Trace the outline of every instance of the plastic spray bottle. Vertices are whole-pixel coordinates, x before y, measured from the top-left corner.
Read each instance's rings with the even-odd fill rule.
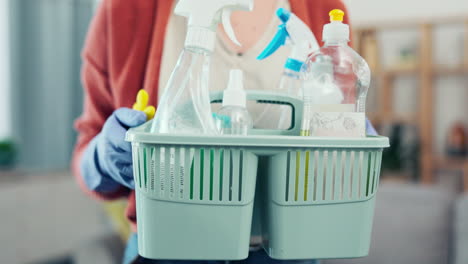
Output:
[[[236,69],[231,71],[227,89],[224,91],[222,107],[216,115],[218,128],[222,135],[247,135],[249,130],[253,125],[252,119],[246,107],[247,100],[245,91],[243,85],[243,71]]]
[[[262,53],[256,58],[262,60],[268,57],[277,51],[282,45],[292,45],[292,51],[285,64],[283,74],[278,85],[277,91],[288,94],[302,99],[303,94],[302,89],[302,81],[300,77],[300,72],[303,65],[309,55],[320,48],[313,33],[305,23],[295,15],[287,10],[279,8],[276,13],[282,23],[278,28],[278,32],[270,43]],[[276,129],[288,129],[291,124],[291,115],[288,110],[288,106],[280,106],[278,115],[279,119],[276,125]],[[272,105],[268,105],[264,110],[257,121],[261,122],[260,120],[265,118],[269,120],[275,120],[271,115],[277,113]]]
[[[230,22],[231,12],[235,10],[251,11],[253,7],[253,0],[180,0],[175,9],[175,13],[188,18],[188,29],[184,48],[167,84],[152,125],[151,132],[156,133],[191,134],[205,134],[212,135],[218,133],[212,114],[209,96],[210,59],[215,45],[217,26],[221,21],[229,38],[235,43],[239,44],[236,38]]]
[[[344,12],[336,9],[330,12],[330,23],[324,26],[323,34],[324,46],[308,58],[304,69],[304,100],[305,106],[303,118],[301,135],[308,136],[365,137],[365,106],[368,89],[370,85],[371,74],[368,65],[364,59],[348,45],[350,38],[349,26],[343,23]]]

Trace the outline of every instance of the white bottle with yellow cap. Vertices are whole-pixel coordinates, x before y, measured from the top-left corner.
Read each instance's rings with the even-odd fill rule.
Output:
[[[344,12],[336,9],[330,12],[330,23],[324,26],[323,35],[324,46],[309,57],[303,70],[304,86],[304,97],[305,109],[301,135],[308,136],[365,137],[365,108],[367,92],[370,85],[371,74],[367,62],[355,51],[348,45],[350,38],[350,31],[349,26],[343,23]]]

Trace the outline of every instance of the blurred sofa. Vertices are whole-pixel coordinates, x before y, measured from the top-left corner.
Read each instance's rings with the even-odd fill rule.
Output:
[[[421,263],[428,264],[468,264],[468,195],[459,195],[452,191],[438,187],[431,187],[418,185],[387,183],[381,185],[378,193],[372,238],[372,243],[369,256],[357,259],[323,260],[321,264],[417,264]],[[123,245],[114,245],[119,240],[114,237],[111,242],[101,239],[81,248],[74,253],[76,257],[74,263],[78,264],[99,263],[117,263],[120,256]]]
[[[378,193],[370,253],[367,257],[356,259],[330,260],[323,260],[323,264],[411,264],[423,263],[428,264],[468,264],[468,195],[457,195],[452,191],[439,187],[433,187],[405,184],[382,184]]]

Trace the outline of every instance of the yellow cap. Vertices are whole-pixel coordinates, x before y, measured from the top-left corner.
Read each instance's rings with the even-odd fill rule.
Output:
[[[155,107],[147,105],[149,100],[149,96],[147,92],[143,89],[138,92],[137,97],[136,103],[133,105],[133,109],[136,110],[145,112],[146,116],[147,114],[147,119],[149,120],[153,118],[155,114]]]
[[[344,11],[343,11],[339,9],[335,9],[329,12],[330,20],[331,22],[336,21],[344,22],[343,21],[344,15],[345,15]]]

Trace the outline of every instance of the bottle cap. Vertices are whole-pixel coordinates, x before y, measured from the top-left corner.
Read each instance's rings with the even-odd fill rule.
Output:
[[[330,22],[336,21],[343,22],[343,19],[345,14],[342,10],[338,9],[335,9],[329,12],[330,19]]]
[[[342,10],[336,9],[332,10],[329,14],[330,16],[330,23],[325,25],[323,31],[323,39],[325,42],[328,41],[349,41],[350,39],[350,30],[348,25],[343,23],[343,19],[345,14]]]
[[[230,70],[230,75],[228,84],[227,88],[224,92],[223,101],[223,106],[235,106],[246,107],[247,100],[246,93],[244,89],[243,80],[243,74],[242,70],[236,69]]]

